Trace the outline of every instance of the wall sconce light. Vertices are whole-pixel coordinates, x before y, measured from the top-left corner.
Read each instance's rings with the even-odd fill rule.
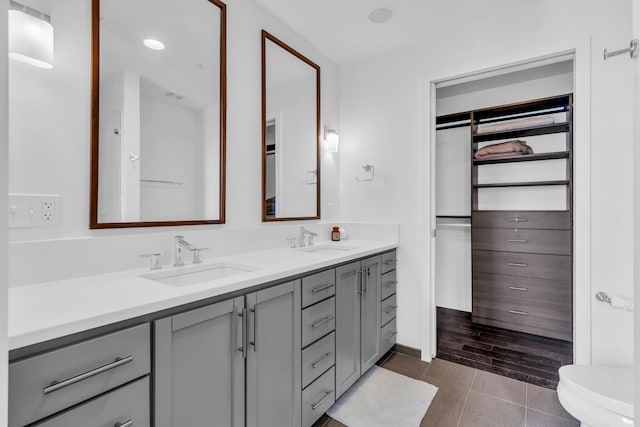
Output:
[[[324,131],[325,151],[335,153],[339,152],[339,134],[333,129],[328,129],[325,126]]]
[[[54,41],[53,27],[50,22],[50,17],[42,12],[15,2],[11,0],[8,13],[9,29],[9,57],[41,68],[48,69],[53,68]]]

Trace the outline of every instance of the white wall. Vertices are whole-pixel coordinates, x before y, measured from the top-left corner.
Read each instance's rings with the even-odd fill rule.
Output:
[[[617,66],[601,61],[604,47],[614,48],[628,44],[630,33],[630,0],[607,3],[577,1],[555,2],[547,0],[538,2],[506,16],[498,16],[491,22],[459,22],[451,34],[361,61],[344,67],[341,74],[341,117],[340,210],[343,220],[400,221],[399,279],[398,300],[398,342],[417,348],[422,346],[420,318],[425,307],[420,301],[429,301],[428,279],[431,273],[423,267],[430,258],[427,229],[428,209],[419,202],[428,183],[422,181],[420,159],[429,142],[423,138],[430,119],[426,117],[425,78],[442,70],[451,70],[451,75],[498,66],[576,48],[591,36],[591,67],[577,71],[592,78],[591,107],[582,99],[576,99],[577,108],[591,108],[592,173],[591,178],[592,281],[594,289],[605,289],[614,294],[632,295],[632,238],[626,227],[616,228],[617,224],[633,223],[631,175],[633,171],[631,157],[614,154],[632,151],[631,128],[631,94],[622,86],[632,78]],[[592,357],[595,362],[630,364],[632,360],[631,319],[594,306],[592,330]],[[365,186],[351,180],[357,169],[367,161],[376,166],[376,181]],[[576,145],[582,141],[577,134]]]
[[[640,164],[640,120],[638,120],[640,113],[640,64],[636,60],[635,69],[635,96],[634,115],[635,119],[634,136],[634,165],[637,165],[634,169],[634,243],[634,278],[635,300],[635,325],[640,325],[640,294],[639,290],[640,282],[640,217],[638,214],[640,211],[640,167],[636,167]],[[640,0],[633,0],[633,38],[640,38]],[[640,351],[640,328],[636,326],[635,331],[635,356],[637,361]],[[640,371],[636,362],[635,373],[635,390],[640,390]],[[640,408],[640,393],[635,392],[635,408]]]
[[[88,245],[100,253],[114,252],[140,266],[143,261],[137,258],[139,251],[149,249],[144,241],[164,242],[164,235],[203,233],[207,240],[198,244],[217,248],[216,233],[221,230],[254,227],[265,230],[267,236],[276,225],[261,223],[261,32],[264,28],[322,66],[322,122],[338,128],[338,67],[309,43],[252,2],[241,0],[227,0],[227,88],[228,92],[227,125],[227,225],[153,229],[89,230],[90,84],[90,2],[71,0],[51,3],[51,15],[56,34],[55,68],[46,73],[12,61],[11,72],[25,74],[34,84],[11,94],[11,103],[16,104],[25,101],[22,108],[11,109],[13,119],[10,142],[10,191],[25,193],[61,194],[63,198],[59,228],[10,230],[10,242],[22,242],[10,245],[11,268],[9,273],[12,285],[44,280],[48,272],[40,268],[34,269],[30,254],[36,253],[54,270],[50,272],[57,277],[76,275],[80,264],[93,265],[95,270],[80,269],[85,273],[108,268],[106,261],[93,262],[93,254],[80,250]],[[322,154],[322,220],[337,220],[338,188],[336,155]],[[282,242],[274,238],[272,245],[285,245],[287,234],[282,234]],[[132,241],[122,236],[142,236]],[[53,240],[40,246],[39,240]]]

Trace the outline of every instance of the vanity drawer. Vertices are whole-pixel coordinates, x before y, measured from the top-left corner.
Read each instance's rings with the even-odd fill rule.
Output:
[[[381,276],[381,300],[384,300],[390,296],[396,293],[397,282],[396,277],[396,272],[397,271],[393,270]]]
[[[335,297],[329,299],[307,308],[302,311],[302,346],[303,348],[314,342],[317,339],[335,330]]]
[[[571,230],[571,219],[570,212],[566,211],[477,211],[472,213],[472,220],[473,228],[479,227],[484,228],[508,228],[531,229],[556,229]]]
[[[380,329],[380,338],[382,350],[381,354],[383,355],[389,351],[394,346],[396,342],[397,330],[396,323],[396,319],[394,318]]]
[[[393,270],[395,270],[397,261],[396,256],[396,250],[388,252],[381,255],[381,273],[383,274]]]
[[[472,231],[472,248],[478,250],[486,250],[529,253],[546,254],[571,255],[571,230],[548,230],[504,228],[497,229],[485,228],[478,228],[474,227]]]
[[[473,277],[473,294],[474,298],[502,297],[511,298],[516,298],[549,303],[570,305],[572,302],[572,288],[570,280],[553,280],[483,273],[476,273]]]
[[[303,389],[329,368],[335,364],[335,332],[332,333],[321,339],[305,349],[302,353],[302,387]]]
[[[335,367],[333,367],[305,389],[302,393],[302,421],[304,427],[311,427],[335,402]]]
[[[572,262],[572,256],[556,255],[547,255],[524,253],[473,250],[473,269],[474,273],[490,273],[558,280],[571,280]]]
[[[44,422],[35,425],[39,427],[68,427],[72,426],[93,427],[115,426],[150,427],[149,384],[148,376],[139,380],[87,402],[71,410],[51,418]]]
[[[397,306],[396,301],[396,294],[394,294],[382,301],[381,308],[381,325],[383,326],[396,317]]]
[[[150,324],[143,324],[26,359],[9,364],[9,427],[23,426],[48,416],[142,376],[150,373]]]
[[[304,308],[329,297],[335,295],[335,287],[336,281],[334,268],[332,269],[309,276],[302,279],[302,307]]]

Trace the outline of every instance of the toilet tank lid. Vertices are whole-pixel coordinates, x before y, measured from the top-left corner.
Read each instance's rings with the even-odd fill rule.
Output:
[[[632,368],[627,368],[591,365],[566,365],[559,369],[560,381],[566,388],[579,397],[612,411],[632,419],[634,418],[633,397],[633,385],[634,373]]]

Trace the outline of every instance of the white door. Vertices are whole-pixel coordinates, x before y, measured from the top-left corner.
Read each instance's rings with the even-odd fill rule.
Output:
[[[635,340],[634,359],[637,363],[640,357],[640,278],[640,147],[639,143],[640,139],[640,61],[636,60],[635,80],[634,89],[635,95],[634,122],[635,126],[634,131],[634,224],[634,274],[635,312],[635,319],[634,323],[635,327]],[[633,0],[633,37],[640,39],[640,0]],[[640,370],[636,365],[635,374],[635,382],[636,386],[640,385]],[[640,407],[640,393],[635,393],[635,408]]]

